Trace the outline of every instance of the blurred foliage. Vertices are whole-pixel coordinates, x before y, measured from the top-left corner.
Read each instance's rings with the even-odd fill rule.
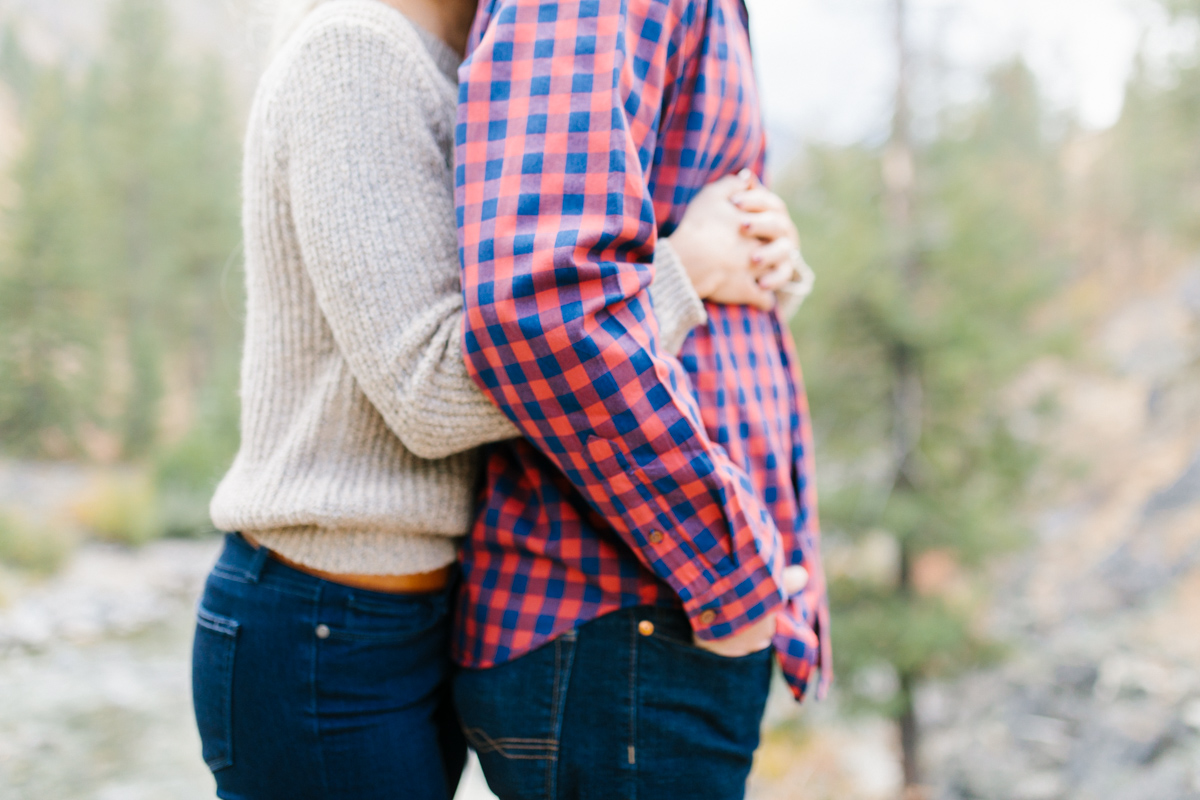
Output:
[[[1063,278],[1112,265],[1114,249],[1136,253],[1149,242],[1186,256],[1200,241],[1200,44],[1162,68],[1138,62],[1129,80],[1120,120],[1107,132],[1087,133],[1048,110],[1028,69],[1017,62],[995,70],[981,102],[943,110],[934,133],[915,143],[915,206],[903,248],[888,212],[885,147],[812,147],[786,191],[819,280],[816,294],[793,324],[812,399],[833,607],[835,660],[851,704],[899,717],[911,708],[911,690],[924,679],[948,676],[1002,656],[1004,645],[988,640],[981,619],[989,563],[1026,540],[1021,521],[1038,452],[1011,432],[1004,390],[1030,361],[1047,352],[1074,355]],[[896,469],[897,400],[901,374],[915,375],[920,391],[915,454],[902,471]],[[1198,0],[1173,0],[1164,4],[1184,24],[1200,23]],[[1054,398],[1042,398],[1038,413],[1053,413]]]
[[[161,530],[155,486],[145,475],[134,474],[110,474],[75,503],[72,509],[74,519],[99,539],[117,544],[138,545],[155,538]]]
[[[1200,49],[1178,57],[1166,76],[1156,75],[1140,59],[1126,88],[1124,111],[1111,133],[1111,151],[1098,165],[1089,192],[1090,209],[1105,214],[1117,227],[1116,231],[1128,238],[1152,234],[1170,238],[1179,237],[1191,243],[1200,242],[1200,125]],[[1190,4],[1200,21],[1200,2]]]
[[[202,508],[236,448],[236,386],[241,324],[229,308],[240,307],[240,282],[227,278],[240,238],[237,182],[240,150],[225,79],[215,59],[191,63],[176,59],[163,0],[118,0],[111,7],[108,44],[83,75],[29,62],[10,30],[0,40],[0,77],[16,96],[26,145],[10,172],[14,187],[0,222],[0,443],[4,455],[22,458],[74,459],[149,465],[156,479],[147,496],[116,504],[102,517],[133,526],[126,532],[107,529],[110,536],[136,542],[147,537],[151,527],[179,532],[209,527]],[[133,507],[158,504],[162,506],[148,516]]]
[[[1035,313],[1065,274],[1067,256],[1055,228],[1063,216],[1058,140],[1052,139],[1034,79],[1024,64],[1014,63],[993,73],[985,100],[971,107],[947,109],[936,137],[915,145],[916,179],[909,254],[900,256],[885,207],[884,151],[866,147],[812,149],[792,201],[810,261],[821,267],[817,295],[796,320],[795,331],[806,371],[817,432],[824,521],[831,549],[850,549],[846,571],[831,576],[836,661],[850,695],[878,709],[898,716],[912,682],[984,663],[999,651],[977,631],[974,574],[990,557],[1022,543],[1021,500],[1036,454],[1009,431],[1001,398],[1005,386],[1021,368],[1053,344],[1052,332],[1034,325]],[[919,403],[912,456],[897,467],[895,405],[902,374],[917,382]],[[863,542],[882,535],[895,543],[885,570],[863,570]],[[855,691],[855,675],[883,667],[896,677],[890,691]]]
[[[73,547],[74,538],[65,528],[44,524],[36,525],[16,515],[10,514],[0,514],[0,564],[6,565],[37,574],[50,574],[63,563]]]
[[[1200,17],[1200,0],[1163,0],[1163,4],[1168,11],[1173,14],[1182,17]]]

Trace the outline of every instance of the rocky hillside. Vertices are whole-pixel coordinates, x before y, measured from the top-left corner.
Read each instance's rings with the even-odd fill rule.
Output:
[[[1044,447],[1046,460],[1034,517],[1036,541],[997,570],[989,627],[1010,649],[1003,665],[925,689],[919,699],[929,800],[1197,800],[1200,796],[1200,263],[1166,269],[1167,255],[1141,258],[1082,277],[1053,310],[1089,317],[1092,326],[1074,358],[1039,361],[1011,390],[1019,429]],[[758,797],[772,800],[894,800],[899,793],[895,737],[890,727],[866,720],[847,721],[830,708],[780,713],[786,724],[768,737],[759,772]]]
[[[1036,546],[1010,566],[995,600],[995,627],[1012,642],[1012,660],[1002,668],[928,691],[921,708],[931,732],[927,754],[938,800],[985,798],[1024,800],[1183,800],[1200,797],[1200,324],[1200,270],[1198,266],[1169,275],[1119,305],[1097,329],[1092,368],[1047,361],[1037,366],[1015,389],[1029,398],[1047,394],[1058,398],[1058,413],[1038,436],[1073,474],[1054,506],[1039,514]]]

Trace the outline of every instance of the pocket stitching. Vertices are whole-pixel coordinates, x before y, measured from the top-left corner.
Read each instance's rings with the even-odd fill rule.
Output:
[[[197,620],[198,624],[216,633],[235,638],[239,627],[238,621],[213,614],[201,606],[197,612]]]
[[[214,614],[202,606],[197,609],[197,625],[222,639],[219,659],[214,660],[214,674],[220,679],[221,693],[217,715],[220,741],[217,754],[205,759],[205,764],[214,772],[233,766],[232,717],[232,684],[237,632],[240,626],[237,621]]]
[[[467,728],[462,728],[468,740],[477,753],[495,753],[508,760],[532,760],[553,759],[557,756],[558,742],[552,739],[525,739],[517,737],[503,737],[495,740],[481,728]],[[535,753],[511,753],[509,750],[539,750]]]

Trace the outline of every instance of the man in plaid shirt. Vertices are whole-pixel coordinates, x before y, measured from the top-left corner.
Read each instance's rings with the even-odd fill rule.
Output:
[[[677,225],[690,198],[713,179],[745,169],[761,172],[765,147],[742,0],[482,0],[460,77],[456,177],[468,365],[480,386],[526,436],[490,449],[481,513],[465,547],[455,658],[465,667],[454,687],[462,721],[494,790],[503,797],[742,797],[770,676],[771,643],[792,690],[801,697],[819,670],[822,686],[829,678],[828,622],[819,548],[807,408],[791,337],[777,314],[741,306],[709,306],[709,323],[692,334],[678,359],[661,351],[648,294],[655,241]],[[791,595],[783,577],[787,567],[804,567],[808,585]]]

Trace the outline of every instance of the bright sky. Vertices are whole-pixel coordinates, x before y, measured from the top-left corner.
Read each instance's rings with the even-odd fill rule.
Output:
[[[1097,128],[1111,124],[1120,112],[1124,82],[1141,43],[1154,58],[1165,58],[1189,33],[1172,30],[1152,0],[910,0],[913,36],[920,51],[941,53],[942,70],[927,61],[920,65],[923,76],[944,75],[934,90],[943,98],[966,98],[979,89],[979,76],[990,65],[1022,52],[1041,80],[1044,91],[1056,106],[1072,109],[1086,126]],[[892,0],[748,0],[765,113],[776,140],[790,138],[844,142],[882,137],[887,127],[894,81],[895,57],[892,42]]]

